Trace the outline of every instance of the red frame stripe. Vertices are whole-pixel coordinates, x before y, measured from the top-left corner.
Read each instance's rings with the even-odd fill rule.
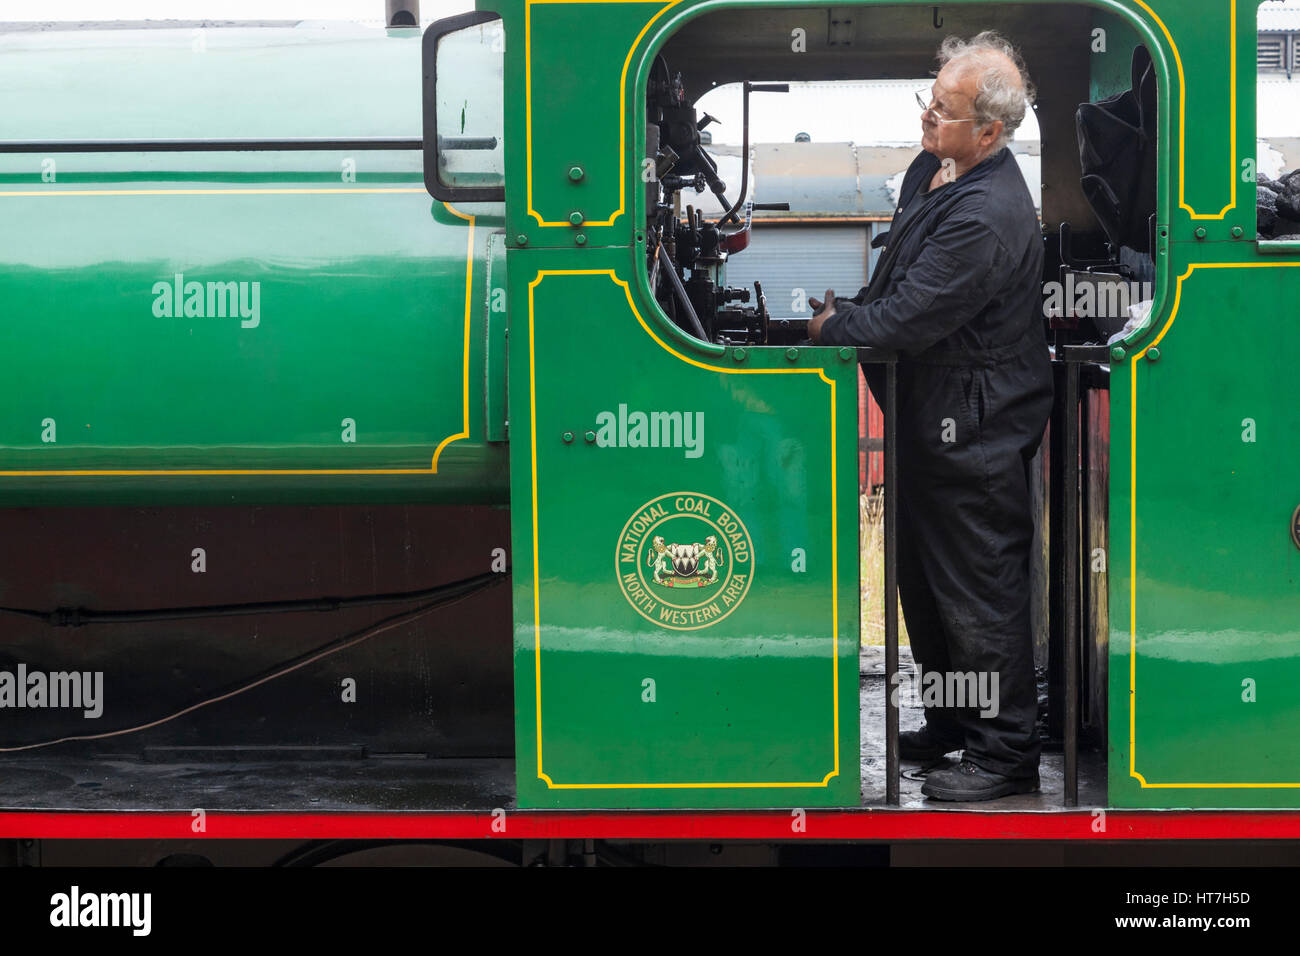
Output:
[[[708,812],[572,811],[506,811],[504,817],[490,813],[411,813],[407,814],[224,812],[206,812],[203,833],[192,830],[195,819],[189,812],[0,812],[0,838],[297,839],[503,839],[595,838],[648,840],[853,841],[884,842],[969,840],[1127,840],[1300,839],[1300,811],[1109,811],[1037,812],[851,810],[841,811],[809,811],[796,832],[791,811]]]

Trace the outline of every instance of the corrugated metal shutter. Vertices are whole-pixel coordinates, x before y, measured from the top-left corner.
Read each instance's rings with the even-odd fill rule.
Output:
[[[1284,38],[1279,36],[1271,37],[1260,36],[1257,42],[1257,67],[1259,71],[1274,72],[1280,72],[1285,70],[1284,49]]]
[[[796,289],[804,290],[803,300],[810,296],[820,299],[828,288],[833,288],[840,297],[851,297],[867,284],[868,253],[878,254],[878,250],[870,250],[869,242],[874,222],[859,225],[837,226],[801,225],[755,226],[750,247],[728,259],[726,277],[728,286],[743,286],[752,290],[755,279],[762,283],[770,314],[775,317],[810,317],[812,313],[807,307],[796,309]]]

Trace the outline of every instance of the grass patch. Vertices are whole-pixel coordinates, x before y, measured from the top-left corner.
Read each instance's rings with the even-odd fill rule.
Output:
[[[883,493],[874,495],[864,494],[860,495],[860,625],[861,643],[865,646],[883,646],[885,637],[884,622],[884,572]],[[899,623],[899,645],[904,646],[909,644],[906,627],[900,606],[898,617]]]

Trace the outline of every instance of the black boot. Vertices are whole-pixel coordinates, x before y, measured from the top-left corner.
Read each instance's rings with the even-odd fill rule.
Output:
[[[1036,770],[1031,777],[1014,778],[992,773],[964,759],[957,768],[931,772],[920,790],[925,795],[939,800],[962,801],[984,801],[1007,795],[1035,792],[1039,789],[1039,777]]]
[[[899,748],[900,758],[904,760],[923,762],[931,762],[943,758],[946,754],[961,749],[963,745],[961,741],[953,742],[939,739],[932,735],[928,726],[916,731],[904,731],[899,734]]]

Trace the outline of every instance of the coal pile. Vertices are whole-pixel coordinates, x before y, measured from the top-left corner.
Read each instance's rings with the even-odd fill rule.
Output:
[[[1261,174],[1257,180],[1257,200],[1258,228],[1257,239],[1300,240],[1300,169],[1283,174],[1275,181]]]

